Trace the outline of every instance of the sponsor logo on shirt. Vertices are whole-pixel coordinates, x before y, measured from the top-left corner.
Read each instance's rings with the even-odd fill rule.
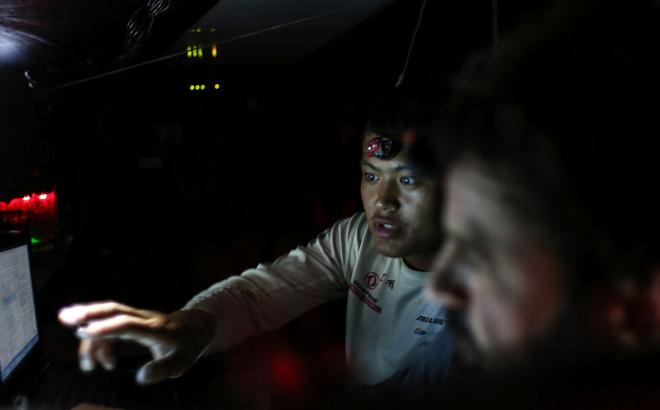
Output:
[[[379,314],[383,309],[378,304],[378,299],[373,297],[369,291],[357,280],[354,280],[349,286],[349,290],[355,294],[358,298],[370,308]]]
[[[363,283],[366,288],[370,290],[373,290],[378,287],[381,283],[385,282],[385,285],[390,289],[394,289],[395,280],[389,280],[385,281],[386,274],[380,274],[373,272],[369,272],[363,276]]]
[[[374,272],[369,272],[364,276],[363,281],[364,285],[367,289],[372,290],[376,288],[381,283],[383,278],[381,278],[381,276]]]
[[[445,325],[447,324],[447,320],[445,319],[426,316],[422,315],[418,316],[416,320],[424,323],[435,324]]]

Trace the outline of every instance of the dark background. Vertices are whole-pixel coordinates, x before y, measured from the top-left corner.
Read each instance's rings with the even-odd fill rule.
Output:
[[[55,311],[64,304],[109,298],[145,308],[169,311],[179,308],[195,293],[218,280],[281,255],[297,245],[305,243],[336,220],[360,210],[359,187],[360,138],[367,110],[373,98],[392,89],[401,71],[422,2],[417,0],[394,1],[323,46],[288,59],[286,54],[258,65],[260,48],[251,44],[244,65],[239,58],[217,61],[199,63],[182,56],[62,88],[57,86],[171,53],[170,45],[213,4],[201,4],[167,16],[138,54],[120,62],[125,22],[132,9],[129,1],[107,5],[77,8],[72,0],[56,12],[34,6],[35,26],[58,47],[38,46],[19,61],[3,64],[0,70],[0,161],[0,201],[35,192],[57,192],[57,235],[51,247],[34,253],[35,273],[42,316],[49,332],[64,332],[54,323]],[[492,3],[484,1],[452,2],[428,1],[405,83],[430,84],[448,79],[474,50],[491,47],[493,39]],[[272,345],[317,356],[321,373],[343,361],[343,300],[313,312],[270,338]],[[537,6],[517,1],[500,1],[497,17],[501,35]],[[189,84],[207,83],[205,92],[189,91]],[[73,356],[75,342],[57,347]],[[34,83],[29,87],[25,69]],[[218,81],[221,90],[209,89]],[[231,47],[241,50],[240,40]]]

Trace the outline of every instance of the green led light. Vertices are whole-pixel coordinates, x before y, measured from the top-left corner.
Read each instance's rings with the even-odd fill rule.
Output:
[[[189,87],[190,91],[194,91],[195,87],[194,85],[190,85]]]
[[[201,85],[201,90],[205,90],[206,86],[205,88],[205,85]]]
[[[31,244],[33,245],[37,245],[44,241],[43,240],[39,238],[33,237],[31,237]]]
[[[200,90],[200,85],[195,85],[195,90]]]
[[[216,83],[214,86],[214,87],[217,91],[220,87],[220,84]]]

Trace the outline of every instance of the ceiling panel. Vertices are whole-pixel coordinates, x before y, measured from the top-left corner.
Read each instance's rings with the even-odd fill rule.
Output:
[[[263,66],[292,64],[345,33],[384,8],[395,0],[335,0],[329,1],[287,0],[276,1],[262,0],[222,0],[204,16],[188,31],[182,36],[170,50],[171,53],[182,52],[188,45],[195,44],[208,45],[216,43],[220,44],[223,62],[227,66],[237,66],[256,65]]]

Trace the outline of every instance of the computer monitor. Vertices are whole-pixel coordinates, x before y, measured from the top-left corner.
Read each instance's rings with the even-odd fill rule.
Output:
[[[29,246],[26,239],[26,235],[15,233],[1,233],[0,238],[0,380],[0,385],[5,385],[24,363],[36,348],[39,341],[36,310],[30,266]]]

